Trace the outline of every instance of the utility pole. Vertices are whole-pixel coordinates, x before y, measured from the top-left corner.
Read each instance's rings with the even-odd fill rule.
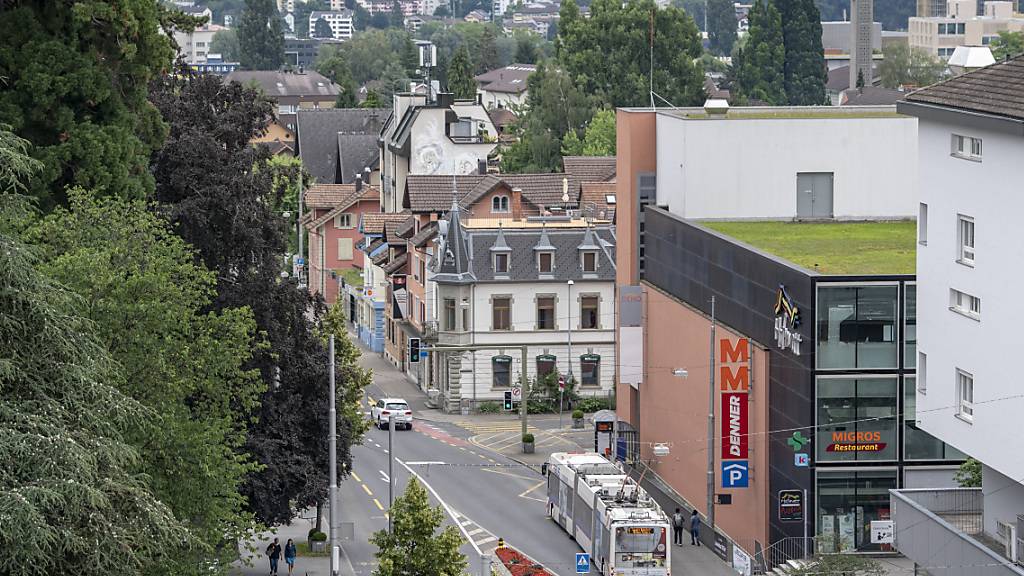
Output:
[[[714,491],[715,478],[714,465],[715,461],[714,446],[715,422],[715,349],[716,330],[715,311],[715,297],[711,296],[711,317],[709,370],[707,448],[707,519],[713,537],[715,526]]]
[[[339,570],[338,562],[340,557],[340,551],[338,547],[337,526],[338,515],[337,510],[337,476],[336,417],[335,364],[335,339],[333,333],[329,337],[329,392],[330,396],[329,405],[329,472],[330,476],[329,491],[329,520],[330,542],[331,549],[330,554],[330,568],[332,576],[337,574]]]
[[[572,307],[573,307],[571,290],[574,284],[574,280],[570,279],[567,281],[568,293],[568,300],[567,304],[568,308],[568,375],[565,381],[565,385],[571,385],[573,374],[573,370],[572,363],[573,359],[572,348],[572,331],[573,327],[572,320]],[[560,386],[559,423],[559,428],[563,427],[562,426],[563,398],[565,386]]]
[[[394,499],[394,462],[395,458],[394,453],[394,445],[395,415],[393,410],[389,415],[388,432],[388,453],[389,457],[388,470],[389,496],[389,503],[387,516],[388,518],[388,527],[389,533],[393,533],[393,515],[392,511]]]
[[[302,280],[307,263],[304,258],[304,242],[302,230],[303,208],[303,197],[304,193],[303,186],[302,169],[300,165],[298,177],[298,206],[297,237],[298,252],[297,257],[302,259],[302,267],[298,269],[299,272],[297,285],[303,284]],[[332,363],[333,361],[333,352],[332,354]]]

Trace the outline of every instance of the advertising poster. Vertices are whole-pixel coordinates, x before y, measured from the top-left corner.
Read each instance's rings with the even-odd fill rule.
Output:
[[[803,521],[803,490],[783,490],[779,491],[778,513],[780,521],[789,521],[798,522]]]

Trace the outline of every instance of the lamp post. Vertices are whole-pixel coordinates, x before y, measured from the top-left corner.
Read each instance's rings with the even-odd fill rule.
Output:
[[[334,336],[332,333],[329,337],[329,471],[330,478],[329,487],[329,514],[330,552],[330,568],[332,576],[338,573],[339,569],[338,563],[340,558],[337,533],[337,461],[336,438],[335,361],[335,343]]]
[[[568,296],[568,300],[567,304],[568,308],[568,374],[566,380],[566,385],[571,385],[573,374],[572,359],[573,361],[572,346],[572,331],[573,327],[572,316],[572,289],[575,282],[571,279],[567,280]],[[564,385],[560,389],[559,420],[559,428],[562,428],[562,416],[564,389]]]
[[[715,457],[714,452],[715,416],[714,408],[715,404],[715,345],[716,331],[715,308],[715,298],[712,294],[711,301],[711,320],[709,354],[709,370],[707,448],[707,517],[710,530],[713,536],[715,527],[714,490],[714,483],[715,479],[714,464]]]

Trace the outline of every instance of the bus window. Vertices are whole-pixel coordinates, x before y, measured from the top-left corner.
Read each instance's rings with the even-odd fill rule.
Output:
[[[666,536],[666,529],[661,526],[630,526],[616,528],[614,561],[616,570],[634,568],[665,568],[667,559]]]

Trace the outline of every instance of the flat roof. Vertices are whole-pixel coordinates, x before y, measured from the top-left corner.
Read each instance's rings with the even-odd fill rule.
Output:
[[[730,107],[726,114],[708,114],[705,109],[696,107],[672,109],[658,109],[659,114],[690,120],[737,120],[760,119],[810,119],[879,118],[908,118],[908,116],[898,113],[894,105],[871,105],[867,106],[851,106],[835,107],[829,106],[755,107]]]
[[[879,275],[916,274],[916,222],[911,220],[900,221],[806,222],[699,221],[701,225],[792,262],[809,270],[826,275]]]

